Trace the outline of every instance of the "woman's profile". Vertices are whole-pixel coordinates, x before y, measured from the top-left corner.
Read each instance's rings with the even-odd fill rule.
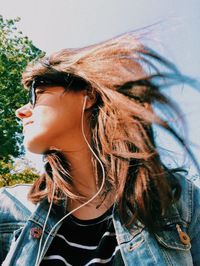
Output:
[[[62,50],[29,63],[22,76],[22,83],[29,92],[29,102],[16,111],[16,115],[23,123],[24,145],[29,151],[43,155],[45,171],[33,184],[1,188],[0,193],[0,261],[4,266],[73,265],[200,265],[200,189],[190,181],[186,171],[180,167],[171,168],[163,161],[155,140],[153,125],[158,125],[172,135],[197,165],[195,158],[183,138],[178,134],[175,126],[167,121],[182,116],[179,107],[163,93],[165,88],[181,83],[193,84],[193,80],[179,72],[174,64],[144,45],[136,33],[130,32],[88,47]],[[155,111],[155,104],[164,116]]]

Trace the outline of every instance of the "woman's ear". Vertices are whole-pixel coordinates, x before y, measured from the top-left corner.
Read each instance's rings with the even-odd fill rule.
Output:
[[[95,94],[94,90],[92,90],[88,91],[90,90],[86,91],[85,98],[86,103],[85,104],[85,110],[90,110],[94,105],[96,101],[96,92]]]
[[[145,102],[144,104],[143,102],[143,106],[149,111],[152,112],[153,110],[152,105],[149,103]]]

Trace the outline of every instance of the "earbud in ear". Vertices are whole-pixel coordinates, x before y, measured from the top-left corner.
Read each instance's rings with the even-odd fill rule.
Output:
[[[88,97],[88,95],[85,95],[84,98],[84,108],[85,108]]]
[[[84,98],[83,103],[83,107],[82,112],[84,112],[86,107],[86,103],[87,101],[88,95],[85,95]]]

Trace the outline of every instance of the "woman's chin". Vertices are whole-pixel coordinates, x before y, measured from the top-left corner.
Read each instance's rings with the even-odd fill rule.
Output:
[[[36,144],[35,141],[31,141],[25,138],[24,139],[24,143],[23,141],[24,146],[29,152],[39,154],[44,154],[44,153],[48,148],[44,146],[42,142],[40,141],[38,145],[38,141]]]

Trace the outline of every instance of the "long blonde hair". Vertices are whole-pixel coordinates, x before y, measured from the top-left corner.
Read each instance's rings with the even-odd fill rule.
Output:
[[[38,77],[48,78],[59,73],[65,76],[70,74],[71,79],[70,83],[66,85],[66,89],[86,89],[96,95],[96,102],[92,108],[91,125],[93,147],[104,165],[106,172],[106,181],[102,195],[103,199],[111,191],[116,191],[118,207],[123,222],[128,227],[134,222],[140,221],[152,231],[159,227],[160,218],[164,215],[169,207],[180,197],[180,187],[175,176],[176,169],[168,169],[161,160],[155,144],[152,125],[157,124],[169,131],[180,142],[184,145],[184,141],[168,123],[154,111],[153,104],[159,103],[160,109],[165,112],[165,117],[173,118],[181,113],[179,108],[161,92],[162,88],[187,80],[177,69],[174,65],[141,43],[140,38],[134,33],[127,33],[101,43],[78,49],[65,49],[29,64],[23,74],[23,83],[25,87],[29,88],[34,79]],[[55,203],[67,197],[82,201],[86,200],[73,185],[73,179],[70,175],[70,169],[61,152],[55,151],[46,151],[45,156],[47,161],[46,168],[46,173],[35,182],[28,198],[34,202],[38,202],[45,198],[51,199],[54,181],[56,184],[56,192],[54,196]],[[93,157],[93,163],[96,170],[97,183],[99,187],[102,179],[97,160]]]

